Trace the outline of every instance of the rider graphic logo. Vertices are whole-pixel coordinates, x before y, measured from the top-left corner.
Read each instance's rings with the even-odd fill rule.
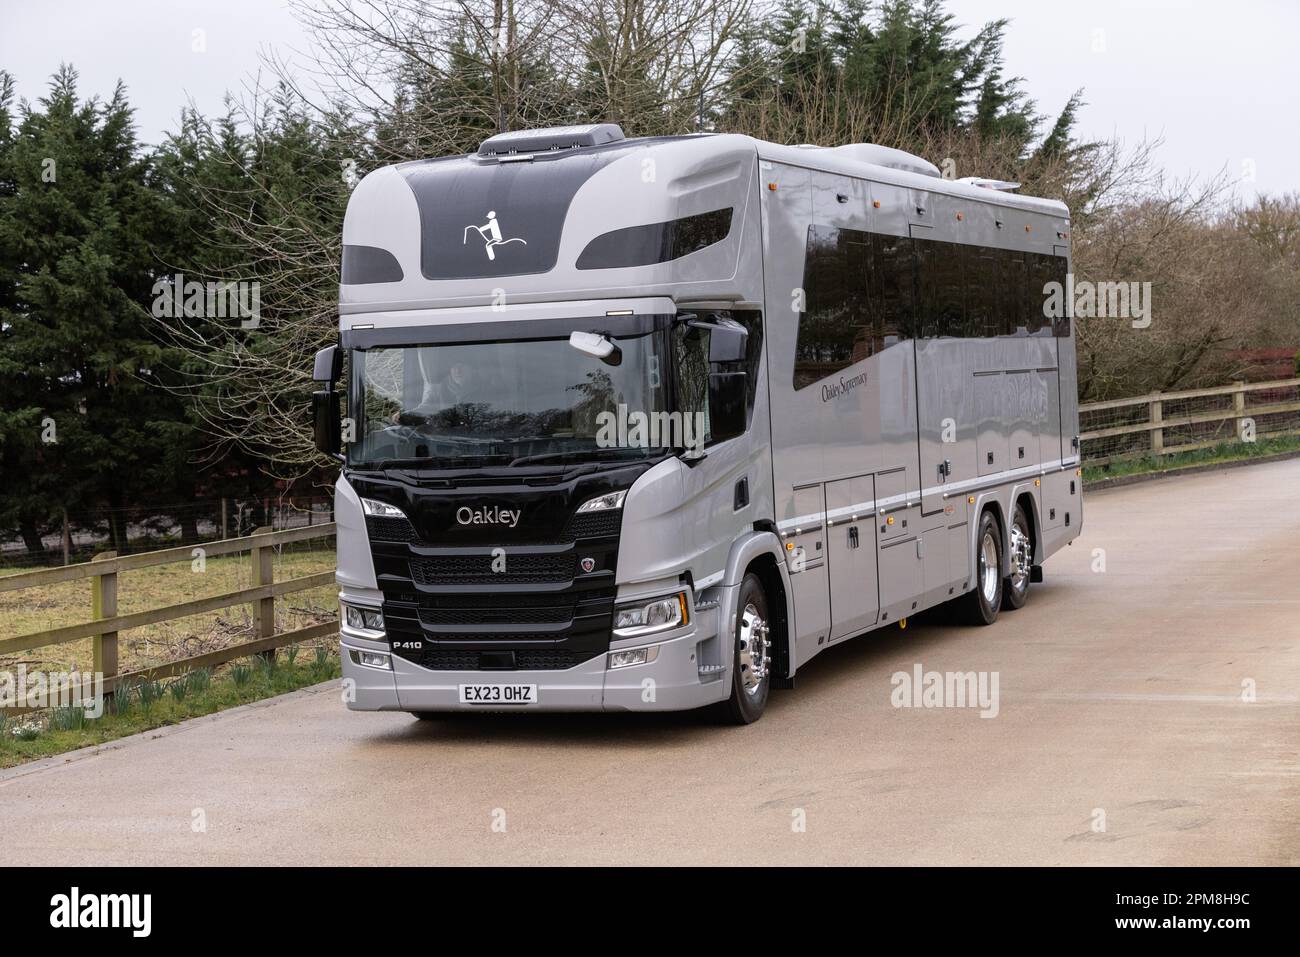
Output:
[[[504,239],[501,230],[495,211],[488,211],[487,216],[487,222],[481,226],[472,224],[464,227],[462,245],[467,244],[468,235],[471,230],[477,232],[485,241],[484,251],[490,261],[495,261],[495,247],[513,243],[520,243],[527,246],[526,240],[517,237]]]

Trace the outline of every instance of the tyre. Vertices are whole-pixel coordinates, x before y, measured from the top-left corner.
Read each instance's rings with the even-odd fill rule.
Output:
[[[759,719],[764,712],[770,690],[772,661],[770,637],[770,617],[767,597],[760,579],[754,573],[747,573],[741,584],[737,605],[736,625],[733,646],[733,664],[730,698],[722,704],[721,712],[730,723],[749,724]]]
[[[1014,610],[1023,607],[1028,598],[1033,558],[1033,546],[1028,519],[1022,507],[1017,505],[1014,512],[1009,533],[1008,557],[1011,574],[1004,579],[1001,606],[1005,610]]]
[[[961,617],[965,623],[973,625],[991,625],[997,618],[1002,601],[1003,579],[1001,572],[1002,546],[999,526],[992,513],[987,511],[981,515],[976,537],[975,554],[975,575],[974,588],[963,597],[961,603]]]

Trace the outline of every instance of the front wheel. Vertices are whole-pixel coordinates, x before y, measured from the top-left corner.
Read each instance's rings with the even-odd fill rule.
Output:
[[[724,703],[724,713],[731,722],[738,724],[749,724],[759,719],[764,712],[771,684],[772,650],[770,638],[770,618],[767,599],[760,578],[749,572],[742,581],[738,600],[734,643],[731,691],[729,699]]]
[[[974,625],[991,625],[997,618],[1002,599],[1003,579],[1001,572],[1001,539],[999,525],[991,512],[984,512],[981,517],[976,537],[975,556],[975,580],[973,590],[963,597],[962,605],[963,617],[966,623]]]

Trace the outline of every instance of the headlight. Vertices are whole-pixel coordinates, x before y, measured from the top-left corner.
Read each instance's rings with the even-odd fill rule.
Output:
[[[378,632],[381,636],[384,632],[384,623],[382,612],[377,609],[343,603],[342,606],[344,626],[349,629],[361,632]]]
[[[364,514],[377,517],[394,518],[406,518],[404,512],[400,509],[389,504],[365,498],[361,498],[362,505]]]
[[[614,632],[617,637],[632,637],[669,630],[687,624],[689,620],[686,593],[681,593],[647,602],[626,605],[618,608],[615,613]]]
[[[625,490],[610,493],[593,498],[584,503],[577,509],[577,513],[586,513],[617,509],[622,507],[626,494]]]

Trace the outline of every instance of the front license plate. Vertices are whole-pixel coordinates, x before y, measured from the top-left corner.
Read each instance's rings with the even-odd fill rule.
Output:
[[[500,705],[525,706],[537,704],[537,686],[518,684],[460,684],[459,689],[459,699],[461,704],[482,705]]]

